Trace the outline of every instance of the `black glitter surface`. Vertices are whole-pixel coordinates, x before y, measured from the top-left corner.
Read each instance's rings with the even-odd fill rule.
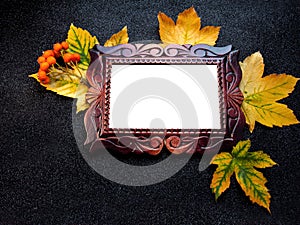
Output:
[[[300,125],[271,129],[258,124],[251,135],[245,130],[245,138],[251,137],[253,150],[264,150],[280,165],[263,171],[268,180],[267,186],[272,196],[271,203],[272,216],[266,210],[251,202],[244,194],[234,179],[229,190],[224,193],[216,203],[209,187],[215,167],[211,167],[200,173],[198,170],[199,156],[194,156],[182,170],[168,180],[152,186],[137,187],[123,186],[107,180],[96,173],[86,164],[79,151],[72,131],[72,100],[47,91],[28,75],[38,70],[37,57],[45,50],[51,48],[53,43],[65,40],[70,23],[88,30],[103,44],[111,35],[127,24],[131,42],[142,40],[159,40],[157,15],[160,10],[175,19],[178,13],[193,5],[202,19],[202,25],[218,25],[222,27],[217,46],[224,46],[230,44],[241,51],[240,60],[259,50],[265,58],[265,74],[276,73],[285,73],[300,77],[299,64],[299,19],[300,5],[298,1],[209,0],[205,1],[127,1],[123,0],[107,1],[98,0],[74,1],[1,1],[1,15],[1,76],[0,80],[1,112],[0,122],[1,126],[0,138],[1,144],[0,215],[0,224],[294,224],[299,224],[299,182]],[[299,88],[299,83],[289,98],[281,101],[293,109],[298,119],[300,119]],[[139,160],[146,162],[160,159],[129,156],[127,160],[132,162]]]

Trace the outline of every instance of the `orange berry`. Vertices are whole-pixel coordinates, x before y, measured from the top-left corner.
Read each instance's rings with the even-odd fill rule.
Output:
[[[40,64],[40,69],[43,71],[47,71],[49,67],[50,66],[48,62],[44,62]]]
[[[38,57],[37,61],[39,64],[45,62],[46,60],[43,56],[39,56],[41,57]]]
[[[80,60],[80,54],[76,53],[75,52],[72,56],[72,61],[77,62],[81,61]]]
[[[65,63],[69,63],[73,58],[73,54],[69,53],[65,53],[63,56],[63,59]]]
[[[65,41],[64,40],[61,44],[62,48],[65,50],[67,50],[69,47],[68,43]]]
[[[43,54],[44,59],[45,58],[48,58],[50,56],[54,56],[54,54],[53,50],[46,50]]]
[[[42,80],[46,79],[47,75],[45,71],[39,71],[38,74],[38,78],[40,81],[44,81]]]
[[[50,55],[47,59],[47,63],[50,65],[52,65],[56,63],[56,61],[55,57],[51,56]]]
[[[43,84],[47,84],[50,83],[50,79],[47,75],[45,79],[41,81]]]
[[[53,45],[53,49],[58,52],[62,49],[62,45],[59,43],[57,43]]]

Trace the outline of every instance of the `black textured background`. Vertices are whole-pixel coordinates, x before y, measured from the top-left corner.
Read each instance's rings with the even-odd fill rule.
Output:
[[[156,16],[160,10],[175,19],[178,13],[193,5],[201,17],[203,25],[218,25],[222,27],[217,46],[232,44],[237,49],[241,50],[240,60],[259,50],[264,55],[266,65],[265,74],[285,72],[300,77],[299,64],[299,18],[300,6],[299,1],[238,0],[174,1],[128,1],[122,0],[108,1],[64,1],[50,0],[46,1],[1,1],[1,56],[1,75],[0,80],[1,112],[0,122],[1,126],[0,139],[1,143],[0,218],[0,224],[167,224],[299,224],[299,181],[300,125],[269,129],[258,124],[253,134],[245,133],[245,137],[251,137],[253,150],[264,149],[280,166],[264,170],[272,197],[271,202],[272,216],[264,209],[250,202],[233,178],[230,189],[225,192],[216,203],[209,187],[215,167],[210,167],[202,173],[198,171],[199,157],[195,157],[179,172],[171,178],[156,185],[141,187],[122,186],[105,179],[92,170],[83,159],[76,144],[72,129],[72,100],[47,91],[34,80],[26,77],[39,69],[36,60],[43,50],[51,48],[53,43],[65,40],[70,23],[88,30],[102,43],[125,25],[128,25],[130,41],[158,39],[158,24]],[[300,120],[299,89],[299,82],[293,94],[282,102],[289,105]],[[152,159],[131,157],[130,161]]]

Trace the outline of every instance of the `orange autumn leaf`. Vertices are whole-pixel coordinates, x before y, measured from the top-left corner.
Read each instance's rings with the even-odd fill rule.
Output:
[[[193,6],[179,14],[175,25],[174,21],[169,17],[161,12],[158,14],[159,28],[160,39],[165,43],[171,43],[183,45],[184,44],[189,44],[193,45],[198,44],[205,44],[209,45],[214,46],[219,35],[220,27],[211,26],[207,26],[201,29],[200,30],[201,24],[201,20],[198,16]]]
[[[121,44],[125,44],[128,43],[129,38],[128,35],[127,30],[127,26],[125,26],[122,30],[117,33],[112,35],[109,40],[106,41],[104,45],[105,47],[109,47],[114,46]]]
[[[273,74],[263,77],[264,68],[263,57],[259,52],[256,52],[240,63],[243,75],[240,85],[240,88],[244,96],[244,100],[242,104],[242,109],[245,115],[247,124],[249,124],[249,128],[252,133],[254,129],[256,121],[269,127],[277,126],[281,127],[287,125],[295,124],[299,123],[292,110],[285,105],[277,102],[277,101],[287,97],[294,89],[296,84],[299,79],[287,74]]]
[[[211,164],[219,165],[214,173],[212,181],[210,186],[215,196],[216,200],[230,185],[230,179],[234,172],[237,180],[245,194],[249,197],[252,202],[264,207],[270,212],[269,208],[271,195],[269,194],[268,190],[265,185],[267,181],[261,172],[257,171],[254,167],[258,168],[262,168],[271,167],[276,164],[269,156],[261,151],[252,152],[248,152],[251,145],[250,139],[245,141],[240,141],[233,149],[231,153],[225,152],[216,155],[212,160]]]

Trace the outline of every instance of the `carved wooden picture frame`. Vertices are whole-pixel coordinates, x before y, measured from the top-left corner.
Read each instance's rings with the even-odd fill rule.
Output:
[[[103,144],[103,146],[121,153],[147,153],[153,155],[159,154],[165,148],[173,153],[181,153],[185,152],[189,153],[200,152],[217,148],[231,148],[241,137],[245,121],[241,108],[243,96],[238,87],[242,76],[238,61],[238,50],[232,51],[232,46],[220,47],[213,47],[206,45],[181,45],[171,44],[166,46],[159,44],[125,44],[112,47],[105,47],[97,45],[90,51],[91,59],[91,63],[87,73],[87,77],[90,87],[86,96],[87,100],[91,106],[85,116],[85,124],[87,132],[87,143],[94,141]],[[134,127],[126,129],[109,128],[110,104],[111,68],[113,64],[137,64],[186,64],[217,65],[218,75],[218,87],[220,118],[220,129],[149,129],[151,128],[139,129]]]

